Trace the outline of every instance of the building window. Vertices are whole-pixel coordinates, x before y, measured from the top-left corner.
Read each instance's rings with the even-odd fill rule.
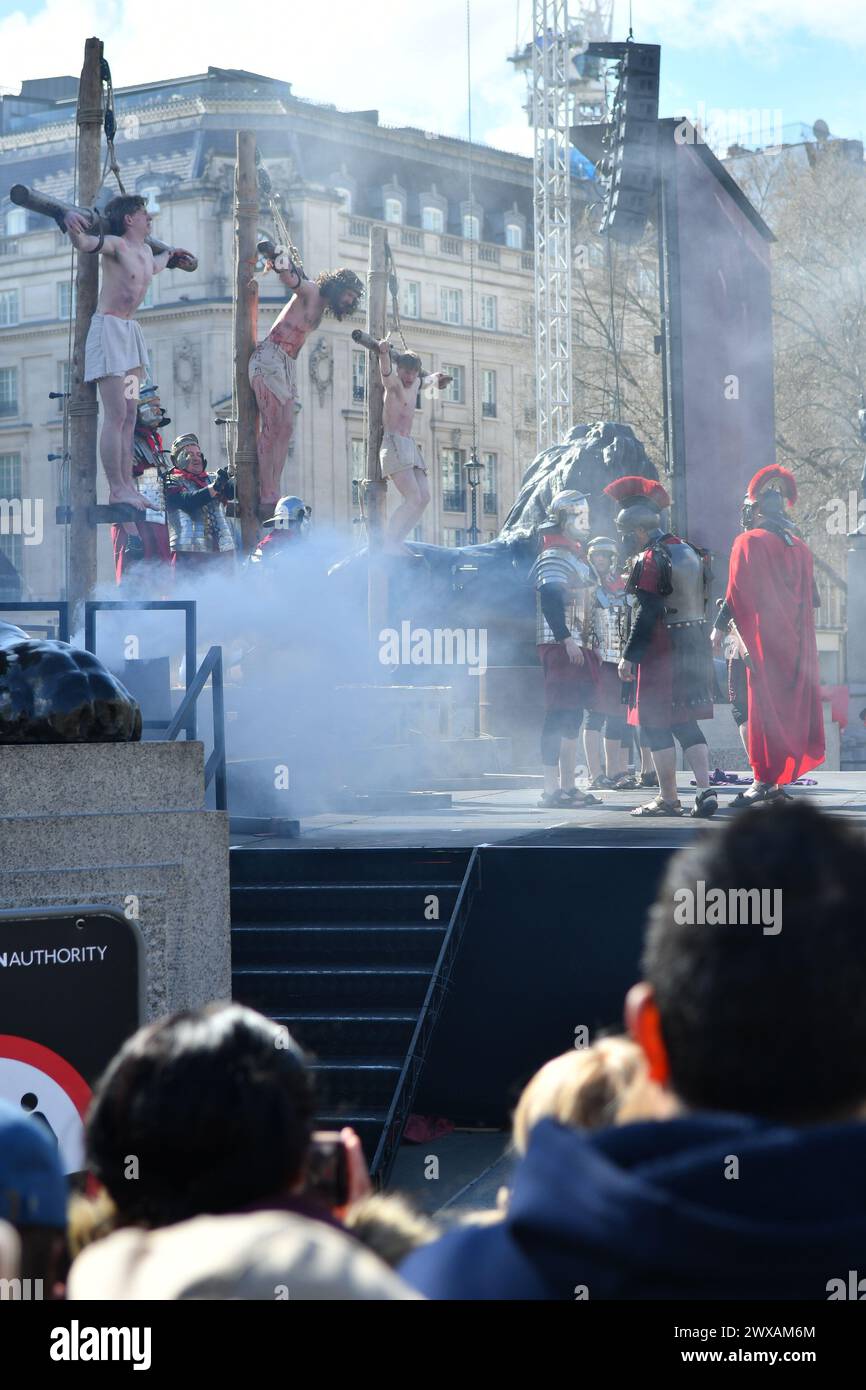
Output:
[[[485,514],[495,515],[498,509],[497,496],[497,477],[498,457],[495,452],[486,452],[483,457],[482,493],[483,499],[483,510]]]
[[[446,547],[453,548],[459,548],[465,544],[465,530],[462,528],[443,528],[443,542]]]
[[[444,213],[442,208],[427,206],[422,209],[422,228],[425,230],[442,234],[445,228]]]
[[[18,414],[18,371],[17,367],[0,368],[0,417],[14,416]]]
[[[440,466],[443,494],[442,506],[444,510],[466,513],[465,449],[443,448],[440,452]]]
[[[64,406],[64,398],[68,396],[71,390],[71,363],[67,360],[58,363],[58,390],[61,394],[57,402],[58,411],[62,413]]]
[[[363,402],[366,397],[367,365],[367,351],[352,351],[352,397],[354,402]]]
[[[402,224],[403,220],[403,208],[401,200],[397,198],[389,197],[385,199],[384,210],[385,221],[389,223],[398,224]]]
[[[497,300],[495,295],[482,294],[481,299],[481,326],[483,330],[493,331],[497,331]]]
[[[352,193],[350,189],[338,186],[333,189],[340,200],[344,212],[351,214],[352,210]]]
[[[495,418],[497,413],[496,394],[496,370],[482,369],[482,416],[488,418]]]
[[[360,438],[352,438],[350,442],[350,454],[351,480],[353,496],[357,501],[355,485],[366,477],[366,441]]]
[[[401,313],[405,318],[418,319],[421,315],[421,286],[419,282],[407,281],[402,284],[401,305]]]
[[[654,295],[657,291],[656,276],[653,271],[642,267],[638,270],[637,281],[637,285],[638,293],[642,295]]]
[[[422,542],[423,538],[423,526],[419,523],[411,532],[408,538],[411,541],[418,542]]]
[[[57,315],[62,321],[74,316],[76,303],[76,285],[67,279],[57,283]]]
[[[144,297],[139,307],[141,309],[146,309],[154,306],[154,280],[152,279],[149,284]]]
[[[0,291],[0,327],[12,326],[19,323],[19,293],[17,288]]]
[[[27,230],[27,212],[25,208],[15,206],[7,210],[5,217],[5,235],[11,237],[25,234]]]
[[[476,241],[480,239],[480,218],[475,214],[468,213],[463,215],[462,221],[463,235],[464,239]]]
[[[154,215],[160,212],[159,196],[161,191],[159,184],[151,184],[144,187],[140,188],[139,193],[145,200],[147,213]]]
[[[523,249],[523,229],[521,225],[517,223],[507,223],[505,229],[506,246],[510,248],[519,250]]]
[[[444,322],[460,326],[463,322],[463,294],[462,290],[441,289],[441,317]]]
[[[442,393],[442,400],[460,404],[465,403],[465,367],[452,364],[443,364],[441,371],[445,374],[451,376],[452,380]]]
[[[22,486],[22,459],[20,453],[0,453],[0,497],[5,500],[20,499]],[[0,551],[12,564],[20,576],[21,573],[23,537],[19,534],[0,534]],[[4,590],[3,580],[0,576],[0,598],[14,600],[20,599],[20,586],[9,580],[9,590]]]

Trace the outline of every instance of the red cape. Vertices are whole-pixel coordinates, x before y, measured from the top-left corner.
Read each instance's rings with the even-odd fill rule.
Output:
[[[824,761],[825,745],[813,603],[813,560],[807,545],[795,536],[790,547],[776,533],[758,528],[737,536],[732,549],[726,599],[751,659],[752,669],[748,670],[748,728],[749,756],[756,779],[769,783],[787,783]]]

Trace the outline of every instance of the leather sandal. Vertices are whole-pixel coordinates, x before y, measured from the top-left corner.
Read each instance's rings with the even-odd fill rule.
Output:
[[[679,800],[673,803],[666,801],[660,795],[655,797],[649,802],[632,810],[630,814],[635,817],[642,818],[666,817],[668,816],[677,817],[683,815],[683,808]]]
[[[601,799],[588,792],[584,793],[577,788],[573,788],[570,792],[561,792],[560,794],[563,799],[562,804],[574,808],[584,807],[602,804]]]
[[[718,799],[714,789],[710,787],[699,792],[696,797],[695,802],[690,814],[694,818],[711,818],[718,809]]]
[[[738,793],[729,804],[732,809],[744,809],[769,800],[770,789],[767,785],[759,782],[754,782],[747,791]]]

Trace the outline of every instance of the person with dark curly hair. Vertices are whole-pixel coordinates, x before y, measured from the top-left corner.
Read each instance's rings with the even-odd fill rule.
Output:
[[[295,404],[297,395],[297,357],[308,337],[327,313],[339,321],[354,314],[364,293],[363,283],[355,273],[346,268],[323,272],[314,280],[309,279],[289,255],[277,255],[275,259],[267,259],[266,265],[277,270],[281,281],[292,292],[263,341],[258,344],[250,359],[249,377],[259,410],[260,428],[257,445],[261,505],[270,516],[280,496],[280,479],[294,431]]]

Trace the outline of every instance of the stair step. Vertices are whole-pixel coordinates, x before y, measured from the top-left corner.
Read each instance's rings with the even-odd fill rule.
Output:
[[[316,1080],[316,1093],[318,1106],[324,1108],[351,1106],[359,1110],[375,1109],[389,1106],[402,1070],[402,1058],[368,1060],[346,1059],[321,1059],[313,1064]]]
[[[232,922],[236,925],[267,922],[302,925],[308,923],[349,925],[363,923],[380,925],[384,922],[425,925],[430,919],[431,897],[436,897],[437,922],[448,922],[461,884],[453,882],[434,884],[427,881],[414,883],[316,882],[297,884],[239,885],[231,889]]]
[[[272,1015],[276,1023],[286,1027],[298,1043],[314,1056],[322,1057],[344,1053],[351,1047],[362,1053],[393,1053],[405,1056],[417,1022],[417,1011],[374,1011],[362,1012],[323,1011],[276,1013]]]
[[[232,931],[232,958],[235,968],[261,966],[272,963],[292,965],[311,961],[362,965],[389,964],[434,964],[445,935],[445,926],[433,922],[425,926],[356,924],[348,925],[279,925],[253,923],[234,927]]]
[[[321,1130],[339,1130],[345,1126],[351,1127],[360,1137],[368,1166],[371,1164],[383,1132],[388,1112],[386,1108],[373,1110],[365,1109],[353,1109],[348,1106],[326,1106],[317,1114],[315,1120],[315,1128]]]
[[[311,965],[301,967],[242,967],[233,971],[233,993],[240,1001],[267,1013],[274,1009],[310,1009],[340,1000],[372,1008],[394,1006],[421,1006],[431,977],[432,970],[419,967],[355,967]]]
[[[469,850],[408,849],[399,851],[375,848],[318,850],[295,848],[270,848],[240,847],[231,851],[231,881],[233,886],[278,884],[291,886],[317,881],[331,884],[380,882],[386,879],[397,883],[420,882],[425,885],[462,883],[469,855]]]

